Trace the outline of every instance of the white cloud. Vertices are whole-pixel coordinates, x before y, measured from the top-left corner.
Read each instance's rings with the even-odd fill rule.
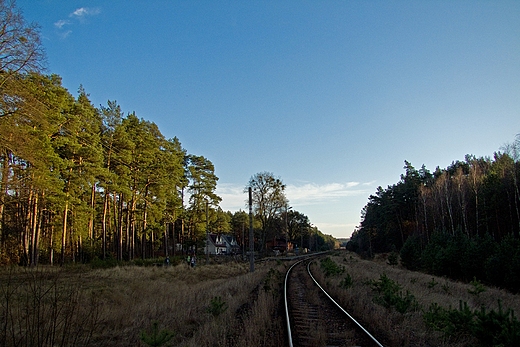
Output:
[[[62,39],[66,39],[72,32],[71,30],[66,30],[68,31],[60,32],[59,35]]]
[[[358,182],[348,182],[344,183],[329,183],[321,185],[313,183],[308,183],[299,186],[293,185],[288,185],[286,189],[286,195],[292,205],[297,205],[317,203],[325,201],[333,201],[339,198],[359,195],[362,194],[366,194],[366,190],[358,188],[356,187],[363,185]]]
[[[66,20],[60,20],[56,22],[55,21],[54,26],[57,27],[58,29],[62,29],[65,25],[70,25],[71,23],[70,21]]]
[[[364,204],[367,196],[372,193],[375,182],[351,182],[318,184],[306,182],[299,184],[291,184],[286,186],[286,195],[291,206],[307,215],[311,220],[323,233],[340,237],[348,237],[359,223],[358,213]],[[244,185],[225,183],[218,183],[216,192],[222,199],[220,206],[224,211],[234,212],[240,210],[248,212],[247,199],[247,193],[244,193]]]
[[[98,8],[92,8],[82,7],[77,9],[68,16],[71,17],[82,18],[89,15],[96,15],[100,13],[100,9]]]
[[[224,211],[237,211],[241,209],[244,210],[246,209],[247,194],[243,192],[245,186],[240,186],[235,184],[223,183],[219,183],[217,186],[216,194],[222,198],[221,207]]]
[[[287,185],[286,190],[286,195],[289,201],[292,206],[305,205],[334,201],[340,198],[367,194],[368,190],[359,188],[362,186],[367,188],[367,184],[356,182],[347,182],[345,183],[330,183],[321,185],[313,183],[307,183],[300,185]],[[221,206],[224,211],[228,210],[233,211],[241,209],[246,209],[247,195],[244,191],[245,186],[227,183],[218,184],[216,193],[222,198]]]
[[[98,14],[102,11],[98,8],[93,8],[81,7],[69,14],[69,18],[75,19],[82,23],[85,23],[85,18],[88,16],[93,16]],[[58,35],[63,39],[67,38],[72,32],[72,30],[65,30],[65,26],[73,25],[74,23],[73,21],[65,19],[60,19],[53,24],[58,30]]]

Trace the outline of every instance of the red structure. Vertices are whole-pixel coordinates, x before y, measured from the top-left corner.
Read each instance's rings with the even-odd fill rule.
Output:
[[[266,246],[266,248],[275,251],[284,252],[293,250],[293,244],[282,237],[277,237],[272,240],[267,241]]]

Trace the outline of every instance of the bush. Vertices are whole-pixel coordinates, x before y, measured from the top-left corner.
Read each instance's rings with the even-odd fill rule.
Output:
[[[176,334],[167,330],[163,330],[159,331],[158,326],[158,322],[154,322],[153,324],[151,333],[147,333],[146,331],[142,331],[140,338],[142,342],[151,347],[160,347],[171,340]]]
[[[427,326],[435,330],[443,332],[448,336],[454,335],[471,335],[478,339],[481,346],[520,346],[520,323],[511,310],[504,311],[499,300],[499,308],[498,312],[492,310],[487,313],[484,307],[479,310],[471,311],[466,302],[459,301],[459,309],[444,309],[435,303],[430,306],[428,311],[424,312],[423,318]]]
[[[458,279],[462,278],[461,261],[461,255],[464,251],[468,240],[467,236],[460,233],[454,235],[444,232],[440,232],[432,235],[431,239],[422,254],[422,264],[425,270],[432,274],[440,276],[447,276],[451,278]]]
[[[223,299],[219,296],[213,298],[210,302],[210,304],[207,308],[207,312],[216,317],[223,313],[227,310],[228,306],[226,302],[222,300]]]
[[[370,284],[373,290],[377,292],[377,295],[374,300],[377,303],[388,308],[394,307],[399,313],[404,313],[408,311],[413,311],[418,308],[418,304],[414,296],[408,291],[403,293],[400,285],[383,274],[380,277],[379,281],[371,281]]]
[[[514,292],[520,291],[520,241],[512,236],[506,236],[495,249],[494,254],[489,257],[485,262],[484,269],[485,267],[486,280],[491,284],[508,289]]]
[[[419,237],[415,236],[409,236],[400,251],[401,262],[403,266],[404,266],[408,269],[413,271],[421,269],[421,248],[420,241]]]
[[[397,252],[395,251],[393,251],[389,254],[388,259],[388,264],[394,266],[398,265],[399,256]]]
[[[495,243],[489,234],[485,234],[485,236],[478,236],[467,241],[466,246],[462,251],[461,258],[461,268],[463,279],[467,281],[476,278],[484,281],[484,275],[482,270],[485,268],[485,262],[495,251]]]
[[[329,257],[322,259],[320,262],[321,267],[326,277],[338,275],[343,273],[345,270],[344,266],[340,266],[335,263],[330,257]]]
[[[351,274],[347,274],[345,278],[342,280],[341,281],[339,285],[341,288],[348,289],[351,287],[352,287],[353,283],[352,277],[349,275]]]

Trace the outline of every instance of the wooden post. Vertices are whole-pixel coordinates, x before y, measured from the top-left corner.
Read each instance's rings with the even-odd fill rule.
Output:
[[[254,272],[254,244],[253,225],[252,204],[252,189],[250,186],[248,190],[249,194],[249,240],[250,262],[250,272]]]

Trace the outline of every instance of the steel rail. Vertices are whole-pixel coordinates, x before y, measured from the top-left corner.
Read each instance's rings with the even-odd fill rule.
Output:
[[[302,260],[300,260],[295,263],[287,270],[284,283],[284,298],[285,304],[286,318],[288,337],[289,347],[293,347],[292,336],[290,320],[289,313],[288,305],[287,286],[289,274],[290,272],[293,268],[295,266],[304,260],[303,258]]]
[[[332,298],[318,282],[314,277],[311,272],[310,269],[310,263],[311,265],[310,261],[307,266],[307,269],[308,273],[314,282],[331,301],[346,315],[350,318],[350,320],[362,330],[372,341],[380,347],[384,347],[381,343],[366,330],[357,320],[353,317],[340,305]]]

